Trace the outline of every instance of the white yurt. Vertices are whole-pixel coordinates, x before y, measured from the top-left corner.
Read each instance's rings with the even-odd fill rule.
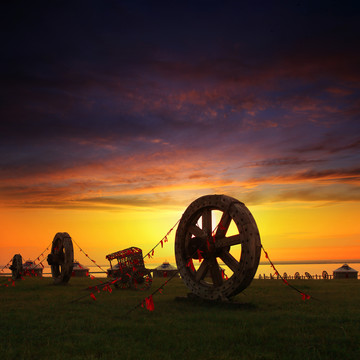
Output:
[[[89,268],[84,266],[85,265],[80,264],[78,261],[74,261],[73,266],[72,276],[75,277],[87,277],[89,274]]]
[[[170,264],[169,262],[165,261],[163,264],[157,267],[153,270],[153,277],[168,277],[172,276],[176,273],[178,273],[178,269]]]
[[[357,279],[358,275],[358,271],[357,271],[346,264],[344,264],[344,265],[337,269],[333,271],[333,278],[336,279]]]

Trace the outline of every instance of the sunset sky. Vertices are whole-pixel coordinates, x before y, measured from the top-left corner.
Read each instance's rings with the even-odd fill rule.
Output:
[[[140,246],[146,253],[166,234],[193,200],[205,194],[226,194],[244,202],[255,217],[263,245],[273,260],[360,259],[360,10],[356,1],[145,1],[89,1],[8,1],[0,5],[1,21],[0,206],[0,265],[5,264],[18,252],[26,259],[34,259],[49,245],[57,232],[67,232],[99,263],[106,263],[105,254],[131,246]],[[163,250],[158,248],[154,261],[174,260],[173,233]],[[86,265],[87,259],[75,248],[75,257]]]

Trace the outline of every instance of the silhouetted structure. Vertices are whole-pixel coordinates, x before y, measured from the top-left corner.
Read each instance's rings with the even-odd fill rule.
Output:
[[[153,270],[153,277],[170,277],[174,275],[176,273],[178,273],[178,269],[170,264],[169,262],[165,261],[163,264],[157,267]]]
[[[344,264],[344,265],[337,269],[333,271],[333,278],[336,279],[357,279],[358,275],[358,271],[357,271],[346,264]]]
[[[87,277],[89,274],[89,268],[86,267],[82,265],[77,261],[76,260],[73,264],[72,277]]]

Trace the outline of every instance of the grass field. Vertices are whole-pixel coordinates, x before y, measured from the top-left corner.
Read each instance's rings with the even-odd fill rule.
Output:
[[[16,282],[15,287],[0,286],[0,360],[13,359],[165,359],[302,359],[360,359],[360,280],[298,280],[290,282],[313,298],[303,302],[301,295],[278,280],[254,280],[248,289],[234,298],[230,304],[221,304],[187,300],[188,290],[180,279],[174,279],[165,286],[163,293],[154,295],[155,310],[151,312],[140,307],[127,315],[126,314],[163,283],[163,279],[155,279],[151,288],[148,292],[115,289],[111,294],[107,292],[96,293],[96,302],[88,296],[74,303],[70,301],[86,294],[84,287],[96,284],[96,280],[73,278],[67,286],[54,286],[50,278],[28,278]]]

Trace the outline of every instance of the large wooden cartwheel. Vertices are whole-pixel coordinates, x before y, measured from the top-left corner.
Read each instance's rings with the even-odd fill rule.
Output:
[[[68,233],[64,232],[60,232],[55,235],[52,244],[51,252],[47,258],[48,263],[51,267],[52,276],[54,280],[54,284],[64,284],[68,282],[71,276],[73,268],[74,257],[72,240]]]
[[[216,300],[225,300],[239,293],[249,286],[257,270],[261,253],[261,243],[258,229],[253,217],[244,204],[233,198],[225,195],[208,195],[199,198],[189,205],[181,219],[176,233],[175,244],[175,253],[177,266],[181,276],[188,288],[195,294],[203,299]],[[225,276],[223,271],[219,266],[219,262],[224,263],[230,270],[229,276]],[[203,259],[197,268],[200,259]]]
[[[22,256],[19,254],[15,254],[12,260],[12,264],[9,268],[12,272],[12,279],[15,280],[20,279],[22,275],[23,270],[22,263]]]

